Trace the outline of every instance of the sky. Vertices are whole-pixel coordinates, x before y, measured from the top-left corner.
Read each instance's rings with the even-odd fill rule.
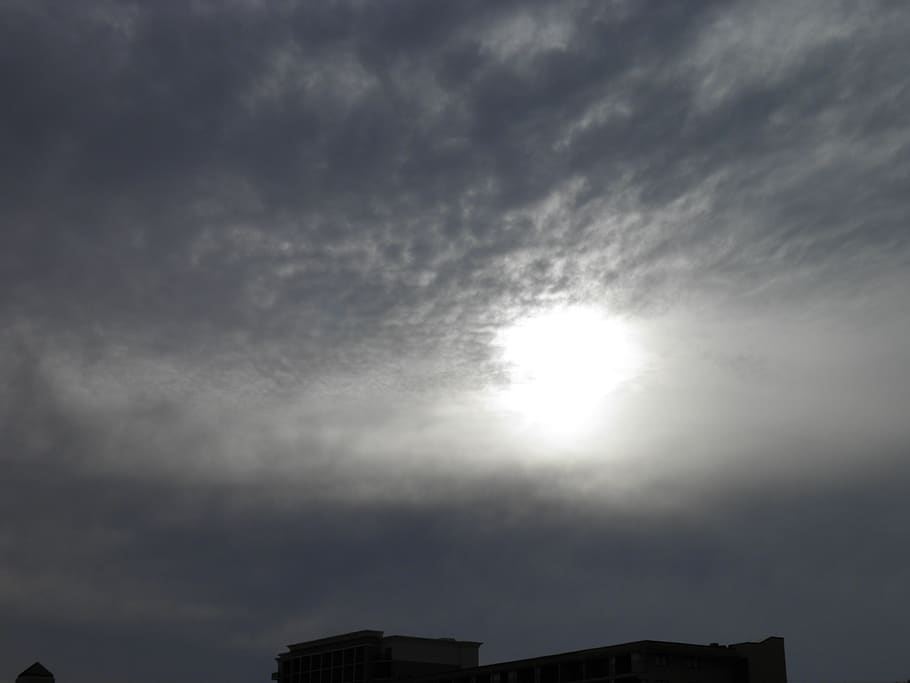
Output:
[[[358,629],[484,641],[483,663],[641,639],[728,643],[784,636],[791,682],[892,681],[909,677],[910,532],[910,5],[891,2],[308,2],[243,0],[162,2],[0,0],[0,668],[4,681],[39,659],[63,681],[267,681],[285,644]]]

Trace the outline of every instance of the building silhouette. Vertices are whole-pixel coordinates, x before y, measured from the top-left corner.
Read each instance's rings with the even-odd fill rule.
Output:
[[[761,641],[722,645],[715,643],[705,645],[645,640],[485,665],[477,664],[480,642],[394,635],[386,636],[382,631],[365,630],[288,645],[288,650],[277,655],[278,670],[272,674],[272,680],[282,683],[492,683],[787,683],[783,637],[769,637]]]
[[[19,674],[16,679],[16,683],[54,683],[55,680],[54,675],[39,662],[36,662]]]

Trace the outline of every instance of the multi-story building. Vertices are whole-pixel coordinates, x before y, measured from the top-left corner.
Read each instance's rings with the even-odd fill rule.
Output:
[[[288,652],[278,655],[278,671],[272,675],[272,679],[284,683],[371,683],[423,676],[429,674],[471,669],[477,667],[479,642],[402,636],[385,636],[382,631],[364,630],[351,633],[288,645]]]
[[[724,645],[714,643],[703,645],[646,640],[485,665],[478,665],[479,642],[404,636],[385,636],[382,631],[359,631],[290,645],[288,651],[277,655],[278,669],[271,678],[279,683],[474,683],[787,683],[783,637],[770,637],[761,641]]]

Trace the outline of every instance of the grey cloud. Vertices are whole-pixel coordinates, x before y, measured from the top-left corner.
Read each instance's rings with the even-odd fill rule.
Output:
[[[732,641],[785,631],[794,678],[895,677],[906,528],[907,278],[907,12],[902,6],[795,3],[496,3],[81,3],[62,6],[9,2],[0,9],[2,248],[0,255],[1,596],[8,662],[46,634],[77,682],[94,670],[79,652],[110,640],[111,667],[160,645],[190,677],[198,650],[218,662],[206,675],[267,675],[271,656],[286,641],[360,626],[483,638],[490,659],[640,637]],[[492,341],[501,327],[544,305],[593,302],[629,318],[644,340],[650,364],[618,399],[595,442],[579,452],[515,437],[478,397],[506,380]],[[157,662],[136,680],[161,680]],[[859,637],[854,623],[877,624]]]
[[[118,610],[104,610],[102,621],[113,621],[129,632],[155,627],[148,611],[131,611],[130,599],[119,596],[106,573],[154,582],[168,594],[155,602],[168,617],[163,629],[179,628],[197,638],[215,626],[235,643],[234,661],[263,661],[283,641],[380,620],[391,627],[429,632],[467,632],[489,641],[488,657],[511,657],[591,642],[639,636],[706,639],[718,631],[748,638],[752,629],[774,630],[780,622],[790,624],[791,674],[835,675],[805,656],[819,637],[845,645],[855,637],[854,623],[833,623],[825,616],[827,602],[836,594],[840,611],[887,620],[904,579],[901,538],[906,534],[905,466],[838,483],[778,488],[772,498],[731,495],[699,510],[680,508],[669,516],[648,506],[634,512],[576,505],[572,498],[553,503],[509,482],[476,493],[472,507],[417,507],[397,504],[341,509],[310,505],[304,496],[291,508],[269,512],[236,504],[243,488],[158,488],[126,480],[72,478],[61,472],[32,479],[24,496],[5,489],[4,502],[34,505],[53,499],[54,507],[92,499],[97,521],[80,514],[68,530],[83,564],[67,548],[19,545],[19,562],[61,563],[69,569],[48,594],[57,598],[58,617],[86,620],[92,611],[69,612],[73,602],[59,601],[60,591],[105,591],[96,608],[116,598]],[[109,566],[107,572],[86,574],[92,555]],[[870,675],[891,676],[886,659]],[[186,613],[201,602],[215,615]],[[856,576],[871,577],[859,592],[852,583]],[[878,639],[882,651],[897,645],[894,638]],[[113,563],[109,543],[122,546]],[[838,666],[860,665],[842,658]],[[40,518],[27,522],[34,533]],[[371,570],[361,570],[366,556]]]
[[[530,72],[491,62],[479,44],[430,41],[431,30],[414,17],[354,17],[348,9],[302,11],[291,16],[252,11],[196,15],[144,8],[132,20],[128,38],[108,26],[121,59],[108,59],[100,73],[67,54],[65,40],[34,70],[49,80],[64,60],[85,92],[76,98],[51,85],[26,91],[49,91],[64,99],[58,104],[31,104],[64,117],[57,134],[79,141],[67,174],[60,149],[45,140],[44,168],[56,169],[64,206],[80,195],[105,199],[49,224],[71,224],[52,244],[66,260],[58,298],[75,286],[96,297],[102,309],[88,315],[120,317],[139,304],[172,321],[197,318],[202,312],[228,326],[294,324],[275,312],[302,298],[325,298],[324,308],[302,312],[319,326],[331,325],[335,310],[357,311],[361,324],[428,299],[453,306],[452,289],[470,290],[478,276],[509,293],[528,289],[525,272],[496,273],[504,255],[540,241],[523,226],[501,231],[503,212],[527,209],[574,177],[586,186],[572,208],[583,209],[586,196],[618,200],[648,221],[683,198],[710,202],[720,224],[688,225],[674,219],[661,229],[663,249],[693,253],[692,272],[729,262],[730,254],[698,255],[708,236],[736,221],[757,226],[742,236],[765,263],[774,238],[800,258],[807,242],[827,252],[839,246],[828,237],[845,233],[825,220],[831,212],[801,186],[837,181],[825,167],[804,169],[804,146],[818,148],[841,131],[819,127],[804,113],[789,114],[795,96],[809,85],[816,112],[844,92],[824,76],[865,57],[835,41],[817,68],[808,70],[792,55],[789,79],[727,96],[723,108],[702,114],[695,107],[696,94],[682,84],[647,81],[666,61],[672,47],[701,49],[700,34],[686,31],[700,13],[667,9],[590,22],[568,17],[577,34],[571,48],[542,50]],[[238,227],[248,232],[285,235],[251,261],[247,249],[221,251],[195,262],[188,258],[201,228],[219,236]],[[621,260],[606,275],[635,290],[661,283],[645,273],[660,271],[660,250]],[[750,203],[765,202],[769,192],[802,224],[798,233],[784,231],[790,217],[740,214]],[[791,147],[793,171],[803,184],[764,189],[756,200],[754,185],[782,175],[780,153]],[[374,264],[359,268],[361,250],[329,254],[305,245],[326,242],[378,249]],[[441,76],[452,55],[473,55],[474,66],[457,81]],[[116,288],[85,270],[98,257],[109,259]],[[589,122],[604,96],[619,100],[619,115]],[[579,118],[587,122],[578,137],[559,143]],[[553,284],[562,292],[580,284],[571,274]],[[171,264],[167,277],[147,267],[163,258]],[[847,184],[870,169],[837,172]],[[47,260],[47,239],[27,244]],[[73,223],[91,224],[94,229],[83,241]],[[895,234],[885,221],[878,228],[886,245]],[[644,228],[628,233],[631,239],[650,239]],[[434,16],[433,30],[442,30],[447,18]],[[888,182],[863,181],[875,193]],[[327,274],[312,259],[335,264]],[[346,52],[343,39],[364,47]],[[382,52],[387,44],[401,45],[397,52]],[[744,266],[742,254],[726,268]],[[410,277],[431,287],[408,286]],[[250,92],[265,94],[251,104]],[[280,252],[282,241],[296,246]]]

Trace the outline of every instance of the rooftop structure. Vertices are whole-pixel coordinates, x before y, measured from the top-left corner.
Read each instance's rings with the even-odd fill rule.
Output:
[[[54,683],[55,678],[53,674],[39,662],[36,662],[20,673],[16,679],[16,683]]]

